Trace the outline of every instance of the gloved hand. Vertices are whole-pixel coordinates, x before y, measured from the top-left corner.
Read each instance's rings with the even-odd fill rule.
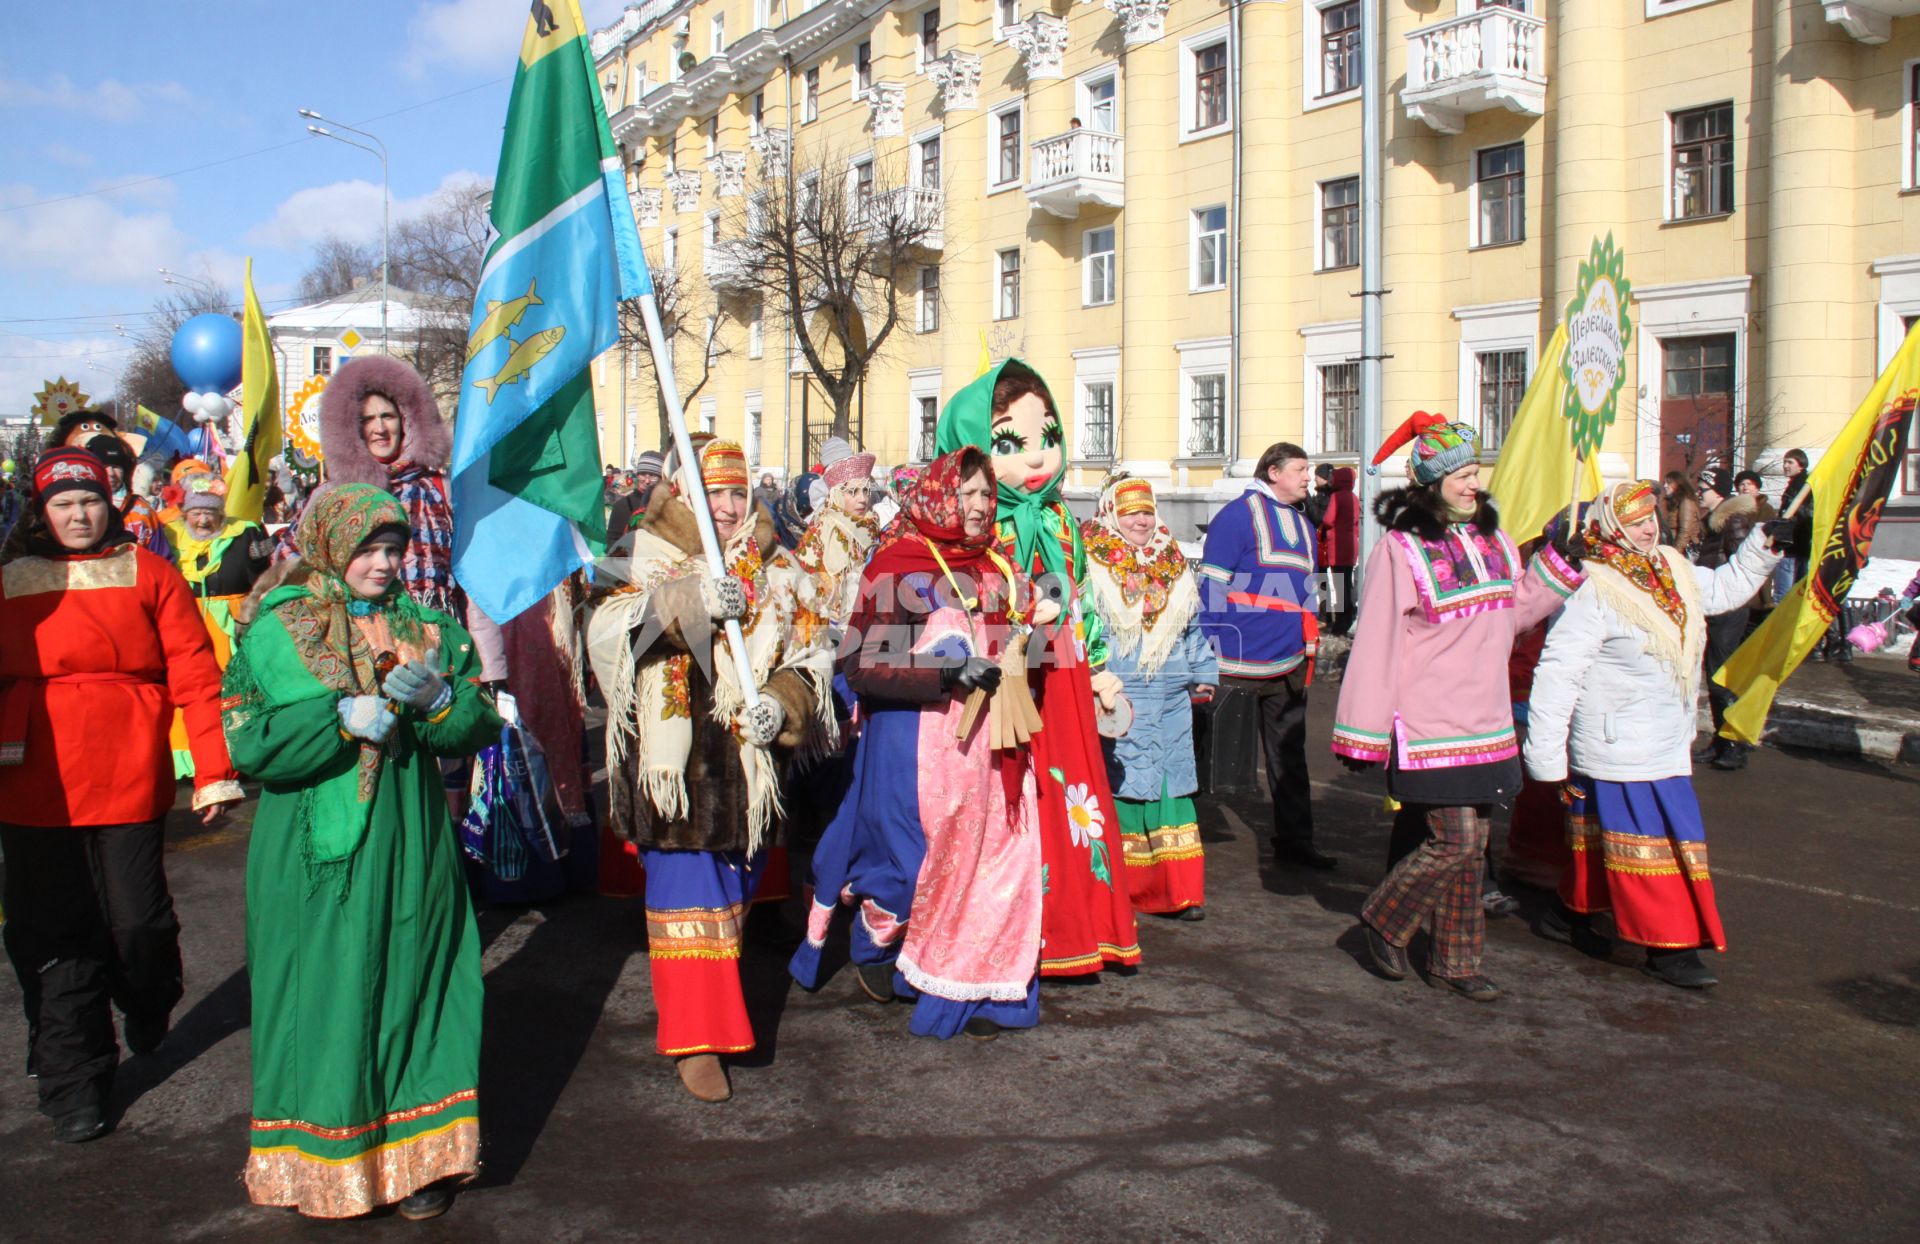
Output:
[[[997,689],[1001,681],[1002,671],[998,663],[988,658],[970,655],[957,663],[943,667],[941,671],[941,688],[948,693],[958,689],[964,692],[981,689],[991,693]]]
[[[1363,772],[1376,766],[1379,762],[1372,760],[1364,759],[1344,754],[1339,754],[1338,758],[1341,764],[1349,770],[1355,772]]]
[[[341,730],[349,736],[378,745],[385,743],[398,719],[384,698],[377,695],[355,695],[341,698],[337,704]]]
[[[781,704],[772,697],[762,694],[756,703],[742,714],[739,723],[740,735],[747,741],[762,748],[770,746],[777,740],[783,726],[785,714]]]
[[[452,686],[432,666],[420,661],[408,661],[388,674],[381,687],[382,695],[397,703],[402,703],[428,717],[438,714],[452,701]]]
[[[1774,518],[1762,524],[1761,529],[1772,551],[1784,553],[1790,549],[1796,520],[1781,518]]]
[[[743,618],[747,612],[748,602],[745,585],[736,577],[728,576],[717,579],[702,574],[700,581],[702,600],[709,617],[716,622],[721,622]]]

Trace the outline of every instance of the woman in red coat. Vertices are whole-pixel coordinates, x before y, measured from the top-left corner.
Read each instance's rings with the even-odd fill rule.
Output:
[[[112,508],[106,465],[85,450],[61,448],[43,454],[34,471],[30,514],[10,540],[0,572],[0,842],[5,851],[5,945],[21,984],[42,1112],[55,1119],[54,1139],[78,1143],[105,1134],[108,1099],[118,1058],[111,1008],[120,1006],[129,1051],[143,1055],[162,1041],[183,988],[178,928],[162,865],[162,821],[176,799],[168,732],[175,706],[183,712],[197,774],[192,806],[208,824],[242,795],[221,734],[219,669],[189,588],[171,563],[133,544]]]
[[[1324,509],[1318,521],[1317,563],[1329,576],[1329,599],[1323,602],[1325,628],[1328,634],[1345,635],[1350,628],[1355,611],[1352,588],[1354,568],[1358,561],[1359,517],[1358,499],[1355,493],[1356,470],[1342,465],[1331,469]]]

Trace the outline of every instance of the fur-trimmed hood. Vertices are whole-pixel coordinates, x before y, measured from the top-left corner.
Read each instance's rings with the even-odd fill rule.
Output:
[[[1706,515],[1706,524],[1709,531],[1716,535],[1722,532],[1730,522],[1739,519],[1751,525],[1770,520],[1776,516],[1772,507],[1762,498],[1747,494],[1737,494],[1724,500]]]
[[[450,463],[451,429],[441,416],[433,393],[419,373],[402,361],[383,355],[364,355],[347,362],[334,375],[321,397],[320,433],[325,479],[330,483],[360,482],[384,489],[390,488],[390,470],[369,453],[359,431],[359,416],[365,397],[378,392],[394,402],[404,420],[401,460],[434,471],[445,471]]]
[[[1383,493],[1375,503],[1375,516],[1385,530],[1408,532],[1424,540],[1440,540],[1445,534],[1449,523],[1436,490],[1418,486],[1404,486]],[[1483,493],[1471,523],[1483,536],[1492,537],[1498,528],[1497,510],[1490,498]]]

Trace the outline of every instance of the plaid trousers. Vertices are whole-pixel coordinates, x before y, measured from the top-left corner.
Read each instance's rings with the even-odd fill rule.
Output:
[[[1370,894],[1361,911],[1361,918],[1395,946],[1405,947],[1423,922],[1430,925],[1429,971],[1440,977],[1457,978],[1478,975],[1482,960],[1486,918],[1481,899],[1480,869],[1490,830],[1490,806],[1427,806],[1423,810],[1429,832],[1426,841],[1399,862]]]

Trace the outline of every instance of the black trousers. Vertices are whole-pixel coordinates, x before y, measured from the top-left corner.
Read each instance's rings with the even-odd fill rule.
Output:
[[[21,985],[43,1113],[56,1118],[89,1105],[105,1108],[119,1054],[111,1007],[145,1020],[168,1016],[183,994],[179,928],[164,873],[162,828],[159,822],[104,827],[54,828],[0,825],[0,844],[6,859],[4,943]]]
[[[1725,711],[1735,698],[1731,692],[1712,682],[1712,675],[1739,646],[1746,636],[1748,609],[1744,607],[1722,614],[1708,617],[1705,622],[1706,632],[1704,663],[1712,722],[1717,735],[1723,722]]]
[[[1280,854],[1312,847],[1314,837],[1310,785],[1306,754],[1307,689],[1304,669],[1277,678],[1256,680],[1231,679],[1232,687],[1250,692],[1258,698],[1262,749],[1273,806],[1273,845]]]
[[[1323,610],[1323,620],[1327,634],[1343,636],[1348,633],[1355,616],[1357,603],[1353,598],[1353,566],[1333,566],[1325,569],[1330,581],[1330,592],[1332,599]]]

